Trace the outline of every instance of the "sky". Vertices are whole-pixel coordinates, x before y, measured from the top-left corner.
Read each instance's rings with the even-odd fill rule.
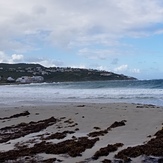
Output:
[[[163,0],[78,0],[0,0],[0,63],[38,63],[48,67],[54,66],[61,67],[70,67],[87,68],[110,71],[116,73],[135,77],[139,79],[163,79]]]

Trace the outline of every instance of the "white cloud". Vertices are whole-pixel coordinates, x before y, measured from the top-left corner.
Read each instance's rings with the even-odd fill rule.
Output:
[[[98,66],[94,69],[101,70],[107,70],[107,68],[106,67],[101,65],[100,67],[100,65]]]
[[[73,68],[78,68],[85,69],[86,67],[86,66],[81,64],[79,65],[75,65],[69,66]]]
[[[57,66],[55,67],[62,66],[65,64],[63,62],[51,59],[44,58],[38,57],[33,57],[29,58],[26,58],[26,62],[38,64],[40,64],[46,67],[54,67]]]
[[[155,25],[163,22],[163,5],[162,0],[108,0],[101,0],[103,1],[95,0],[43,0],[13,0],[15,1],[7,0],[4,1],[0,0],[0,50],[5,52],[10,50],[14,53],[20,53],[35,49],[40,45],[36,43],[40,41],[49,42],[53,45],[65,48],[79,48],[79,54],[92,59],[106,59],[110,54],[114,55],[118,55],[119,51],[117,52],[114,47],[123,46],[118,40],[126,36],[133,37],[142,37],[161,32],[163,32]],[[101,46],[105,46],[105,50],[98,49],[94,50],[94,47],[98,47]]]
[[[101,49],[92,49],[84,48],[79,50],[78,55],[86,57],[90,59],[99,59],[103,60],[107,58],[109,57],[107,56],[112,56],[117,55],[120,53],[115,49],[107,49],[109,50]]]
[[[158,29],[160,30],[155,31],[155,34],[159,34],[157,35],[162,34],[163,34],[163,29]]]
[[[125,65],[121,65],[121,66],[115,68],[114,71],[120,73],[126,71],[128,69],[128,65],[126,63]]]
[[[132,74],[130,73],[135,74],[140,74],[141,73],[140,69],[136,68],[130,68],[127,64],[123,64],[125,65],[122,65],[118,67],[114,68],[114,71],[118,73],[125,73]]]
[[[11,63],[15,63],[23,61],[24,56],[21,54],[15,54],[9,55],[2,51],[0,51],[0,62]]]
[[[97,63],[95,63],[88,66],[94,69],[101,70],[110,71],[108,68],[108,67],[101,65]]]
[[[22,54],[14,54],[10,57],[12,57],[12,60],[13,62],[22,61],[24,57]]]
[[[6,54],[2,51],[0,51],[0,62],[6,62],[7,58]]]
[[[46,67],[55,67],[56,66],[52,61],[48,60],[43,60],[39,62],[33,62],[36,63],[40,64]]]
[[[45,31],[51,31],[49,38],[53,41],[60,44],[64,43],[67,44],[71,42],[85,38],[94,37],[98,43],[97,37],[103,34],[105,35],[105,38],[101,38],[98,42],[109,41],[109,37],[117,37],[122,36],[126,34],[132,35],[132,32],[143,31],[144,28],[149,27],[153,24],[162,22],[163,18],[163,9],[162,0],[143,0],[105,0],[101,1],[97,0],[78,0],[80,1],[72,0],[63,0],[59,1],[55,0],[51,1],[52,0],[34,0],[36,1],[28,0],[29,1],[21,0],[15,0],[11,2],[10,0],[6,0],[4,1],[0,1],[0,29],[5,31],[1,32],[1,37],[12,36],[21,37],[28,31],[35,33],[40,30]]]
[[[140,69],[135,68],[130,70],[133,74],[134,73],[139,74],[141,72]]]

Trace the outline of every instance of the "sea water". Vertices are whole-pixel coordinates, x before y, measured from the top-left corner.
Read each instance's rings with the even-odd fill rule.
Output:
[[[103,103],[118,102],[135,103],[152,104],[156,105],[163,106],[163,80],[135,80],[131,81],[96,81],[76,82],[72,82],[50,83],[29,84],[11,85],[4,85],[0,86],[0,105],[15,105],[19,104],[28,105],[37,104],[41,105],[46,104],[53,104],[59,102],[90,102]]]

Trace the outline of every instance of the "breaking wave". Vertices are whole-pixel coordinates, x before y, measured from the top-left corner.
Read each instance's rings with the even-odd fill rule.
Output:
[[[98,103],[119,102],[140,103],[160,105],[163,106],[163,80],[137,80],[133,81],[108,81],[74,82],[50,83],[45,83],[21,85],[0,86],[0,92],[1,90],[0,99],[0,104],[4,104],[6,105],[11,104],[15,104],[20,103],[29,105],[33,103],[38,103],[38,102],[43,104],[47,103],[62,102],[100,102]]]

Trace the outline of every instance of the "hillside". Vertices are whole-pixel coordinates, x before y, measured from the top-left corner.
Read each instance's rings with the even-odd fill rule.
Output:
[[[75,81],[85,81],[104,80],[135,80],[135,78],[126,76],[121,74],[117,74],[110,72],[97,70],[91,69],[69,68],[71,67],[63,68],[65,67],[52,67],[48,68],[43,66],[39,64],[25,64],[27,63],[12,64],[0,63],[0,71],[1,83],[5,83],[8,77],[11,77],[16,80],[18,78],[24,76],[43,76],[45,82],[56,82]]]

